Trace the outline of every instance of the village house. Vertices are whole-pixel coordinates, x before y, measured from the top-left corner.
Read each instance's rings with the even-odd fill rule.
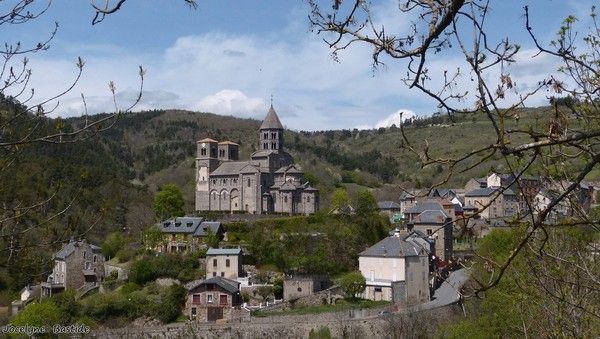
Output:
[[[429,258],[428,249],[424,247],[406,232],[398,232],[393,235],[382,240],[359,254],[359,269],[366,280],[366,288],[361,297],[372,300],[387,300],[407,306],[430,301],[429,268]]]
[[[216,221],[207,221],[199,217],[178,217],[174,219],[162,221],[157,226],[163,235],[162,241],[160,241],[155,250],[160,253],[187,253],[194,252],[202,246],[204,238],[210,233],[216,235],[219,239],[223,239],[223,230],[220,222]]]
[[[235,280],[242,276],[242,250],[239,248],[208,248],[206,255],[206,275],[207,279],[213,277],[223,277],[228,279]]]
[[[298,299],[298,298],[308,296],[328,288],[333,284],[327,275],[297,275],[295,276],[285,276],[283,284],[283,292],[284,294],[283,299],[287,301]]]
[[[186,300],[184,313],[190,320],[198,322],[205,322],[216,321],[222,319],[229,320],[240,317],[242,313],[240,307],[242,300],[239,288],[241,284],[235,281],[218,276],[203,280],[197,280],[189,283],[185,286],[188,291],[188,296]]]
[[[100,282],[104,279],[104,258],[100,247],[89,243],[85,240],[72,240],[64,246],[54,255],[54,267],[46,282],[41,283],[42,293],[42,297],[47,297],[65,290],[70,289],[78,290],[79,293],[84,293],[89,290],[98,287]]]
[[[396,213],[400,212],[400,205],[397,203],[393,201],[381,201],[377,203],[380,212],[390,217]]]
[[[449,260],[452,256],[453,248],[453,220],[443,209],[437,208],[427,208],[434,204],[417,204],[413,209],[413,211],[419,209],[421,206],[420,213],[411,218],[407,223],[407,230],[412,231],[418,231],[435,240],[435,254],[438,259],[445,261]]]
[[[478,215],[487,220],[512,217],[518,214],[519,210],[519,202],[515,193],[509,188],[503,188],[496,186],[476,189],[465,194],[465,206],[463,209],[471,210],[476,208]]]
[[[399,200],[400,202],[400,213],[403,214],[417,203],[417,192],[407,191],[405,191],[400,194]]]

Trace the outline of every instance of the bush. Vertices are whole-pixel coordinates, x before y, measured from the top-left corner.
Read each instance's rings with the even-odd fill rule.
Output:
[[[31,303],[25,307],[25,309],[18,313],[11,323],[13,326],[24,326],[26,325],[38,327],[51,327],[52,325],[59,324],[61,319],[61,310],[53,301],[45,301],[40,303]]]
[[[339,281],[340,286],[345,293],[348,298],[352,299],[356,298],[357,294],[364,292],[366,285],[366,280],[361,272],[353,271],[355,272],[350,272],[342,276]]]

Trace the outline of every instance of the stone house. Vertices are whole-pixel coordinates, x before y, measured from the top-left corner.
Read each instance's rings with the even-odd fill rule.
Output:
[[[399,199],[400,203],[400,213],[404,214],[407,210],[411,208],[417,204],[417,192],[403,191],[400,195]]]
[[[298,298],[308,296],[328,288],[333,284],[327,275],[298,275],[296,276],[285,276],[283,284],[283,299],[286,301],[298,299]]]
[[[185,284],[189,294],[186,299],[184,314],[192,321],[201,322],[217,321],[221,319],[230,320],[241,316],[240,307],[242,301],[239,289],[241,283],[218,276],[203,280],[198,280]]]
[[[453,219],[442,209],[427,209],[410,219],[407,224],[407,230],[412,231],[420,232],[429,237],[435,240],[435,256],[442,260],[447,261],[452,257],[453,249]]]
[[[72,240],[64,246],[54,255],[54,267],[46,282],[41,283],[42,293],[43,298],[50,295],[61,292],[68,288],[77,290],[81,292],[97,287],[105,277],[104,266],[104,258],[100,247],[89,243],[85,240]]]
[[[196,210],[207,211],[243,212],[257,214],[269,213],[312,214],[319,210],[319,191],[308,184],[304,179],[303,173],[298,166],[293,164],[294,160],[291,155],[284,150],[284,129],[272,105],[259,129],[258,150],[251,155],[249,160],[242,161],[238,160],[239,152],[239,145],[230,141],[219,142],[208,137],[197,142],[196,175]]]
[[[188,253],[193,252],[201,247],[203,243],[203,239],[211,232],[221,239],[223,238],[223,229],[220,222],[216,221],[208,221],[199,217],[178,217],[174,219],[162,221],[157,226],[163,235],[163,239],[154,250],[160,253]]]
[[[465,192],[469,192],[478,189],[487,187],[487,177],[483,177],[481,178],[471,178],[466,184],[464,190]]]
[[[239,248],[209,248],[206,254],[206,275],[207,279],[213,277],[223,277],[228,279],[235,280],[242,276],[242,250]]]
[[[399,214],[401,209],[399,204],[393,201],[381,201],[377,203],[380,213],[385,215],[391,218],[393,216],[397,214]]]
[[[509,188],[505,189],[495,186],[482,188],[465,193],[465,207],[469,208],[477,208],[477,214],[488,220],[511,217],[517,215],[519,211],[519,202],[515,193]]]
[[[384,239],[359,254],[359,269],[366,280],[366,288],[361,297],[372,300],[388,300],[408,306],[430,301],[429,270],[429,258],[427,249],[423,247],[405,232],[399,232]]]

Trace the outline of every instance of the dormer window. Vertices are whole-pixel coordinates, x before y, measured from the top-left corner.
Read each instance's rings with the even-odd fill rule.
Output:
[[[177,227],[181,226],[181,222],[176,222],[175,225]]]
[[[194,222],[187,222],[186,225],[188,227],[192,227],[193,223]]]

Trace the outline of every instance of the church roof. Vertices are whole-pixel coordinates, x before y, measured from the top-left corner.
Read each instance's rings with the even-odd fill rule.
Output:
[[[260,157],[266,157],[272,154],[272,153],[276,153],[275,151],[271,150],[259,150],[261,151],[257,151],[253,153],[252,152],[251,158]]]
[[[210,174],[211,176],[228,175],[239,175],[240,171],[250,163],[247,161],[231,161],[229,162],[224,162],[216,169],[211,173]]]
[[[260,127],[261,130],[266,129],[283,129],[283,126],[280,121],[272,105],[271,106],[267,114]]]
[[[275,173],[282,173],[296,174],[300,174],[304,173],[295,166],[297,165],[291,165],[287,166],[284,166],[278,169]]]
[[[219,142],[219,145],[235,145],[239,146],[240,145],[234,142],[230,141],[227,141],[229,140],[225,141]]]
[[[241,173],[255,173],[260,172],[260,169],[256,166],[254,164],[248,163],[248,165],[242,168],[240,172]]]
[[[216,143],[217,141],[213,139],[209,138],[204,138],[204,139],[197,141],[200,142],[214,142]]]
[[[283,191],[284,190],[296,190],[298,187],[293,183],[294,182],[288,181],[287,182],[282,185],[281,185],[279,189]]]

